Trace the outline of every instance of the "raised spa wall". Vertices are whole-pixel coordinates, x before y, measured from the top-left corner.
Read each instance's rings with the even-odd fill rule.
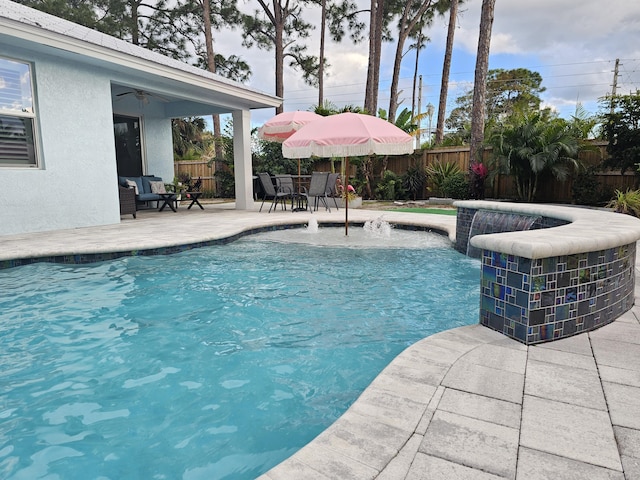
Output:
[[[592,330],[611,322],[630,309],[634,302],[636,241],[640,238],[640,221],[628,216],[605,211],[586,210],[573,207],[543,207],[525,204],[475,201],[457,202],[456,250],[466,254],[475,251],[481,262],[480,297],[480,323],[528,345],[555,340]],[[501,213],[513,217],[519,215],[530,217],[530,230],[511,233],[497,233],[514,222],[500,222],[500,227],[477,225],[478,219],[499,217]],[[471,240],[472,229],[491,234],[475,236]],[[474,223],[475,213],[490,211],[495,215],[479,215]]]

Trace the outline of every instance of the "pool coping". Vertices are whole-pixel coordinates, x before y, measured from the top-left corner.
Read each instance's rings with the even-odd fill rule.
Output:
[[[296,453],[261,476],[259,480],[310,479],[382,479],[387,480],[441,478],[497,479],[562,478],[571,471],[571,478],[614,478],[630,480],[640,474],[640,424],[630,417],[640,409],[640,365],[635,368],[636,380],[621,381],[623,355],[616,356],[613,349],[628,348],[640,359],[640,308],[596,331],[544,345],[526,346],[480,325],[460,327],[430,336],[406,349],[390,363],[339,419]],[[583,374],[586,369],[592,376],[587,380],[567,385],[567,380]],[[598,407],[585,407],[581,394],[587,395]],[[548,385],[541,381],[540,374],[549,374]],[[614,356],[618,367],[609,365]],[[620,397],[620,392],[628,392],[628,398]]]
[[[87,263],[129,256],[169,254],[201,247],[232,242],[244,236],[266,231],[294,228],[305,228],[311,219],[316,219],[322,227],[344,227],[344,221],[339,217],[343,210],[335,212],[296,213],[294,217],[291,212],[255,215],[251,212],[246,212],[253,218],[244,220],[244,215],[229,208],[214,208],[204,211],[189,212],[189,217],[160,217],[153,211],[139,211],[137,216],[153,223],[153,230],[160,228],[166,229],[168,233],[151,232],[145,237],[127,235],[135,232],[140,222],[127,219],[120,224],[36,233],[0,236],[3,246],[0,252],[0,269],[40,262],[75,264]],[[447,236],[452,243],[455,239],[455,217],[401,212],[387,212],[363,210],[351,212],[350,225],[361,226],[368,220],[382,218],[402,229],[430,231]],[[225,215],[224,220],[216,225],[203,224],[201,219],[216,216],[219,221],[221,214]],[[180,231],[180,235],[171,235],[172,230]],[[426,221],[430,217],[442,217]]]

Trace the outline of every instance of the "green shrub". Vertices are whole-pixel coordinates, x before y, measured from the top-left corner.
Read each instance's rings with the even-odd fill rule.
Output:
[[[402,177],[403,187],[413,200],[423,199],[426,188],[426,184],[428,176],[426,170],[420,165],[414,165],[410,167]]]
[[[615,212],[631,215],[636,217],[640,217],[640,190],[634,190],[629,189],[625,192],[616,189],[613,197],[605,207],[614,209]]]
[[[402,179],[395,173],[389,170],[385,170],[382,178],[375,188],[375,195],[377,199],[386,200],[394,200],[404,198],[406,192],[404,191]]]
[[[444,196],[455,199],[469,199],[469,183],[465,176],[461,173],[446,177],[441,186]]]
[[[590,167],[574,177],[572,184],[572,197],[573,203],[580,205],[599,206],[605,205],[611,197],[612,192],[601,185],[596,178],[597,171],[597,167]]]
[[[216,193],[219,198],[235,198],[235,179],[233,173],[228,171],[220,170],[216,171],[214,175],[219,182],[220,186],[220,191]]]
[[[429,179],[433,185],[436,195],[440,195],[449,196],[444,192],[443,185],[446,180],[451,177],[462,175],[462,172],[456,164],[448,162],[443,164],[439,160],[426,167],[426,171]]]

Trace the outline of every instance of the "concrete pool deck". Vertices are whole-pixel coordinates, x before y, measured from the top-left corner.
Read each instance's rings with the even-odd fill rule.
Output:
[[[480,325],[458,328],[431,336],[406,349],[379,375],[342,417],[297,453],[262,476],[263,480],[292,479],[483,479],[500,478],[523,479],[640,479],[640,306],[636,305],[618,320],[595,331],[536,346],[526,346]],[[205,210],[141,211],[136,221],[128,215],[117,225],[1,237],[0,260],[153,249],[225,238],[252,229],[296,222],[306,224],[312,217],[321,222],[344,222],[344,212],[262,212],[233,210],[231,204],[205,204]],[[353,210],[349,210],[350,223],[381,217],[388,221],[427,226],[455,235],[455,216]],[[636,278],[640,265],[636,258]],[[636,282],[636,299],[640,293]]]

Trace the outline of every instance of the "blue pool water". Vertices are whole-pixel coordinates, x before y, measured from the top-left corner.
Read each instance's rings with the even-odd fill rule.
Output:
[[[78,266],[38,264],[0,271],[0,479],[247,479],[256,477],[294,453],[337,419],[386,365],[407,346],[428,335],[457,326],[477,323],[479,262],[460,255],[440,236],[422,233],[403,233],[396,245],[412,247],[354,245],[323,247],[296,242],[296,237],[321,238],[300,230],[248,237],[228,245],[203,248],[167,256],[123,258],[115,261]]]

